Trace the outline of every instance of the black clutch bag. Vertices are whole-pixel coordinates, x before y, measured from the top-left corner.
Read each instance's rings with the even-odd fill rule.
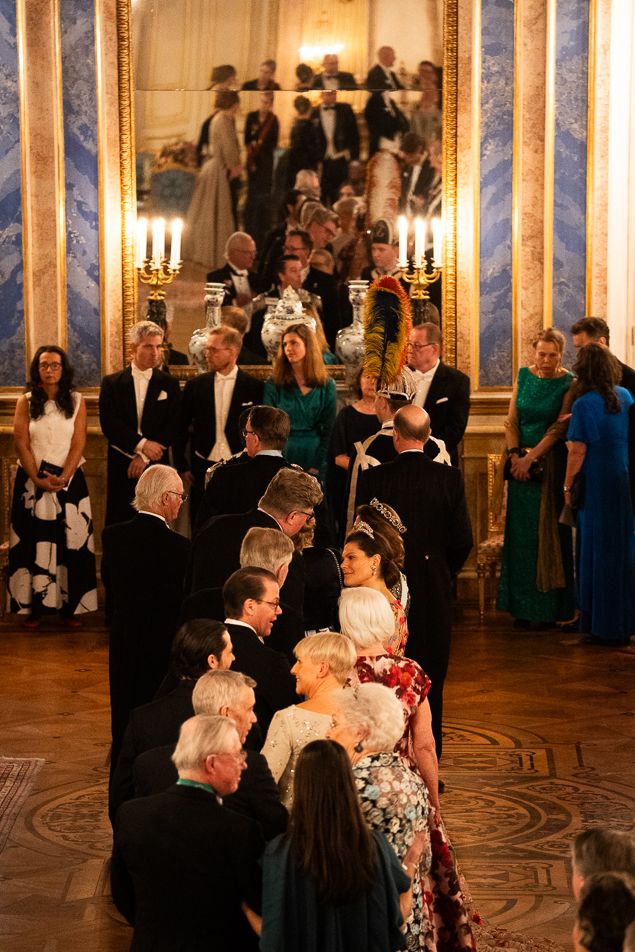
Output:
[[[585,485],[584,475],[579,471],[574,477],[570,489],[570,504],[574,514],[584,505]]]
[[[61,476],[63,472],[63,467],[51,463],[45,460],[42,460],[37,474],[38,478],[44,478],[49,475],[57,476]]]
[[[533,482],[539,482],[542,480],[544,471],[542,463],[540,460],[536,460],[530,465],[529,472],[529,480]],[[511,471],[512,455],[509,455],[504,465],[504,480],[514,479]],[[526,455],[528,451],[527,449],[521,449],[518,454],[521,458]]]

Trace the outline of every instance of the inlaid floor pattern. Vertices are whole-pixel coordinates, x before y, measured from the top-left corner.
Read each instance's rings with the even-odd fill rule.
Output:
[[[441,772],[447,791],[442,800],[444,816],[472,893],[474,906],[487,923],[536,937],[547,937],[569,948],[572,923],[569,848],[574,833],[590,823],[608,822],[621,829],[632,829],[635,803],[635,702],[632,691],[635,651],[584,647],[556,632],[516,633],[501,619],[492,619],[482,628],[469,616],[456,630],[446,696],[444,753]],[[111,834],[105,812],[109,721],[107,685],[107,635],[97,618],[84,631],[69,633],[52,624],[36,633],[19,631],[7,621],[0,626],[0,655],[3,677],[0,717],[3,756],[46,758],[0,860],[0,948],[18,952],[122,952],[129,947],[131,933],[111,905],[108,893],[107,861]]]

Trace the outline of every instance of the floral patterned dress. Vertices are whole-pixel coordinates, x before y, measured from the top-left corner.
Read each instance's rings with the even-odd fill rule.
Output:
[[[418,831],[427,832],[429,808],[427,789],[420,776],[408,768],[399,753],[393,752],[372,754],[360,760],[353,768],[354,777],[364,817],[371,828],[382,832],[402,862]],[[427,903],[424,899],[423,881],[423,877],[414,879],[412,911],[406,923],[407,950],[431,950],[435,948],[432,921]],[[431,864],[431,849],[428,835],[428,842],[421,860],[421,870],[429,871]]]
[[[409,927],[409,940],[416,935],[419,944],[408,945],[408,949],[425,949],[429,952],[455,952],[476,948],[459,880],[453,848],[441,819],[433,810],[427,810],[427,819],[432,855],[431,864],[427,867],[422,864],[421,887],[424,902],[417,933]],[[355,668],[358,680],[362,683],[379,683],[391,688],[402,705],[405,725],[404,734],[394,750],[419,779],[425,791],[425,785],[420,777],[414,756],[412,719],[427,696],[431,682],[416,661],[403,657],[384,654],[376,656],[358,656]],[[401,813],[393,815],[391,806],[386,802],[383,808],[385,826],[379,827],[389,839],[389,830],[394,827],[396,832]],[[385,777],[380,791],[388,794],[391,787]],[[359,761],[355,770],[365,761]],[[373,814],[376,821],[380,814]]]
[[[64,490],[53,492],[37,489],[22,467],[17,468],[12,501],[9,564],[9,604],[10,611],[38,618],[43,614],[61,611],[68,616],[97,610],[96,576],[92,517],[87,485],[80,465]],[[46,401],[42,416],[28,423],[31,448],[38,469],[43,460],[56,465],[63,465],[69,452],[76,417],[82,398],[80,394],[73,393],[74,414],[67,419],[53,400]]]

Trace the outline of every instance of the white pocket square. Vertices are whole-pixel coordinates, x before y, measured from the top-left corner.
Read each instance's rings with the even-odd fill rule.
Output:
[[[159,395],[157,399],[159,401],[165,400],[169,397],[168,396],[167,392],[164,390],[162,390]]]
[[[242,402],[241,405],[242,407],[253,406],[253,401],[249,401],[245,402]]]
[[[442,397],[435,401],[436,405],[437,405],[444,402],[448,402],[449,398],[447,397]]]

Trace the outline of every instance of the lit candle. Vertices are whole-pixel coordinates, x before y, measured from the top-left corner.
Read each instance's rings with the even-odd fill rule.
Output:
[[[172,270],[176,270],[179,266],[180,262],[181,248],[181,240],[183,227],[183,223],[182,219],[173,219],[171,227],[171,249],[169,266]]]
[[[407,267],[407,252],[408,230],[408,221],[405,215],[399,215],[398,220],[399,250],[399,257],[398,264],[401,269]]]
[[[415,267],[421,267],[425,251],[425,224],[422,218],[416,217],[414,222],[415,226],[415,244],[414,263]]]
[[[165,251],[165,222],[163,218],[157,218],[152,220],[152,250],[153,266],[157,268],[161,267],[161,261],[164,257]]]
[[[442,266],[443,248],[443,221],[439,218],[433,218],[432,221],[433,243],[433,262],[434,266],[439,268]]]
[[[136,246],[135,267],[142,268],[146,258],[147,248],[147,235],[148,223],[146,218],[142,217],[137,220],[136,233]]]

